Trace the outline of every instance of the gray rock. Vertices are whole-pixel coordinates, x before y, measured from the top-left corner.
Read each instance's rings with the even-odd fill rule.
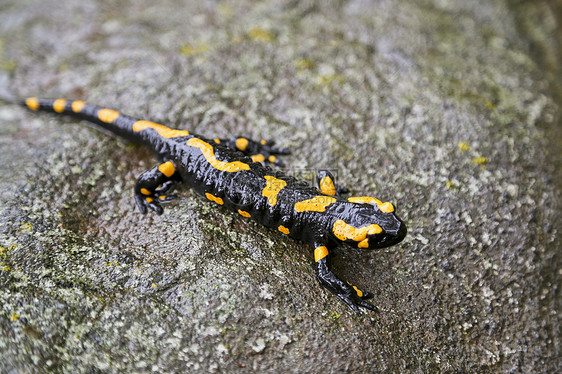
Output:
[[[311,248],[218,208],[184,188],[162,216],[143,216],[134,209],[132,191],[136,175],[155,164],[149,152],[67,118],[34,114],[12,105],[0,105],[0,372],[319,372],[554,372],[560,368],[560,114],[560,8],[543,1],[320,1],[160,2],[32,1],[4,0],[0,8],[0,91],[20,97],[32,96],[77,98],[176,127],[211,136],[244,135],[275,140],[294,151],[287,161],[297,175],[319,168],[337,169],[339,181],[357,195],[369,194],[395,203],[410,230],[404,243],[378,252],[339,250],[334,267],[350,281],[375,294],[374,302],[382,311],[356,315],[316,284]]]

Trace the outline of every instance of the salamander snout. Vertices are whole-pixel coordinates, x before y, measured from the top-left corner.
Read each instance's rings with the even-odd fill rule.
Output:
[[[405,237],[407,233],[407,228],[404,222],[397,217],[397,216],[393,214],[389,214],[386,216],[393,216],[386,219],[385,222],[380,225],[383,230],[382,232],[374,235],[369,235],[369,248],[383,248],[394,245],[402,241]]]

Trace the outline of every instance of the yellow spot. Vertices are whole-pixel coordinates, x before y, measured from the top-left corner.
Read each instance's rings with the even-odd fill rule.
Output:
[[[334,234],[339,240],[344,241],[349,239],[360,242],[366,239],[367,235],[372,235],[377,234],[382,232],[382,228],[376,224],[371,224],[367,226],[360,228],[356,228],[346,223],[342,220],[338,220],[334,223],[333,230],[332,228]]]
[[[298,69],[307,70],[305,69],[310,69],[313,65],[313,63],[311,59],[306,58],[302,58],[295,61],[295,65]]]
[[[205,44],[195,45],[195,46],[187,44],[184,44],[180,49],[180,53],[187,56],[191,56],[199,54],[203,54],[209,50],[209,45]]]
[[[487,163],[488,161],[489,160],[485,157],[477,157],[472,160],[475,164],[479,165],[483,165]]]
[[[148,197],[144,200],[146,200],[146,202],[150,203],[154,201],[153,198],[149,197]]]
[[[273,155],[272,155],[268,157],[268,161],[272,163],[274,163],[276,161],[276,157]]]
[[[219,197],[217,197],[209,193],[206,193],[205,195],[208,199],[217,203],[221,205],[225,204],[224,203],[223,199]]]
[[[333,181],[330,177],[326,176],[321,179],[319,184],[321,192],[327,195],[334,196],[336,193],[335,185],[334,185]]]
[[[140,120],[133,123],[133,129],[135,132],[139,132],[149,128],[157,131],[159,135],[165,138],[169,138],[184,137],[189,135],[189,132],[185,130],[178,130],[172,129],[162,125],[150,121]]]
[[[357,296],[361,297],[363,296],[363,292],[356,287],[357,286],[353,286],[353,287],[357,294]]]
[[[32,98],[27,98],[25,101],[26,106],[30,109],[34,111],[37,111],[39,108],[39,100],[35,97],[30,97]]]
[[[338,74],[330,74],[326,75],[322,75],[317,77],[317,84],[320,85],[324,86],[328,86],[335,82],[336,83],[342,83],[346,80],[345,79],[342,75]]]
[[[214,139],[213,139],[215,143],[220,144],[221,140],[220,142],[220,139],[216,138]]]
[[[15,322],[16,321],[18,320],[20,316],[19,314],[11,313],[9,316],[11,320]]]
[[[265,187],[262,192],[262,196],[266,197],[268,198],[268,202],[270,206],[275,206],[277,202],[277,195],[287,184],[286,182],[280,179],[276,178],[272,176],[264,176],[267,182]]]
[[[146,195],[151,195],[152,193],[148,190],[144,188],[141,188],[140,190],[141,194]]]
[[[379,205],[378,204],[379,209],[384,213],[390,213],[394,211],[394,207],[390,202],[386,202]]]
[[[251,214],[250,213],[246,211],[238,210],[238,213],[243,216],[249,218],[247,217],[251,217]]]
[[[152,283],[152,287],[155,288],[158,286],[154,283]]]
[[[358,247],[361,248],[368,248],[369,246],[369,244],[368,239],[365,239],[363,240],[358,243]]]
[[[466,142],[463,141],[458,143],[458,151],[462,153],[468,151],[470,149],[470,145]]]
[[[446,183],[446,187],[449,189],[454,190],[454,189],[458,189],[461,187],[456,183],[451,181],[447,181]]]
[[[236,148],[241,151],[245,151],[247,147],[249,142],[248,141],[246,138],[238,138],[235,142]]]
[[[381,201],[375,198],[371,197],[350,197],[347,201],[354,203],[361,203],[376,204],[379,209],[380,210],[384,213],[390,213],[394,211],[394,206],[389,202],[382,203]]]
[[[214,151],[211,145],[198,138],[192,138],[187,141],[187,145],[199,148],[202,152],[206,160],[214,167],[219,170],[227,172],[236,172],[244,170],[249,170],[250,168],[248,164],[239,161],[229,162],[225,162],[217,160],[214,154]]]
[[[175,174],[175,169],[174,164],[170,161],[168,161],[164,163],[160,165],[159,164],[158,170],[168,178]]]
[[[64,110],[66,104],[66,100],[64,99],[58,99],[54,101],[53,105],[53,109],[55,112],[62,113]]]
[[[248,32],[249,37],[253,40],[263,42],[268,42],[272,41],[275,37],[275,35],[270,31],[263,28],[259,26],[254,26],[256,27],[251,28]]]
[[[256,155],[252,155],[251,158],[253,162],[262,162],[266,159],[265,158],[262,154],[258,154]]]
[[[263,139],[260,141],[260,144],[265,145],[267,144],[267,141]]]
[[[334,311],[333,310],[330,314],[330,317],[334,320],[339,320],[337,319],[341,318],[341,314],[338,313]]]
[[[324,212],[326,207],[331,204],[337,201],[335,198],[327,196],[322,195],[318,195],[311,199],[302,201],[296,203],[294,207],[297,212],[309,211]]]
[[[98,118],[103,122],[108,123],[112,123],[118,118],[119,114],[120,113],[116,111],[111,109],[100,109],[97,114]]]
[[[289,234],[290,230],[286,227],[285,227],[282,225],[281,224],[278,228],[279,231],[287,235]]]
[[[348,200],[349,202],[356,203],[363,203],[374,204],[378,205],[383,203],[379,200],[375,198],[371,197],[349,197]]]
[[[315,262],[317,262],[324,258],[328,255],[328,251],[327,247],[324,246],[320,246],[316,248],[314,252]]]
[[[4,54],[4,39],[0,39],[0,69],[5,71],[9,73],[16,69],[16,64],[15,60],[11,60],[7,59],[6,58]]]
[[[159,196],[159,199],[162,200],[166,199],[166,195],[163,195]]]
[[[77,113],[81,112],[83,108],[86,104],[84,101],[80,101],[78,100],[72,102],[71,107],[73,111],[73,112]]]

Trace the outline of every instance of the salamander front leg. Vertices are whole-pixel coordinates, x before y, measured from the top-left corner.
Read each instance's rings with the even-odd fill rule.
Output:
[[[251,157],[254,162],[271,163],[280,166],[284,166],[284,162],[277,157],[280,155],[286,155],[290,154],[290,151],[284,148],[274,147],[274,142],[265,140],[257,141],[243,137],[234,137],[227,140],[221,140],[222,143],[231,148],[242,152],[246,155]]]
[[[154,211],[159,215],[163,213],[163,209],[160,204],[172,201],[175,197],[175,195],[166,194],[173,189],[174,181],[180,180],[174,164],[172,161],[167,161],[143,173],[138,177],[135,188],[135,201],[141,213],[146,214],[149,208]]]
[[[316,270],[317,278],[322,286],[345,302],[354,312],[359,313],[360,311],[359,306],[374,311],[378,311],[378,308],[365,300],[373,297],[371,294],[363,292],[356,287],[338,277],[330,268],[329,257],[329,253],[327,247],[323,245],[320,245],[315,248],[314,256],[315,254]]]
[[[347,188],[339,186],[335,183],[335,179],[333,175],[329,171],[325,170],[320,170],[317,174],[317,181],[319,190],[323,193],[327,195],[334,196],[340,196],[340,194],[345,194],[349,192]]]

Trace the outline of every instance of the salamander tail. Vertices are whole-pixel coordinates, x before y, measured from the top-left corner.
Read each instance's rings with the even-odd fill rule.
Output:
[[[55,99],[40,99],[31,97],[18,102],[22,105],[33,111],[43,111],[67,115],[76,118],[85,120],[94,124],[116,135],[135,141],[142,141],[141,136],[133,130],[133,125],[137,120],[112,109],[104,108],[88,104],[83,101],[77,100]]]

